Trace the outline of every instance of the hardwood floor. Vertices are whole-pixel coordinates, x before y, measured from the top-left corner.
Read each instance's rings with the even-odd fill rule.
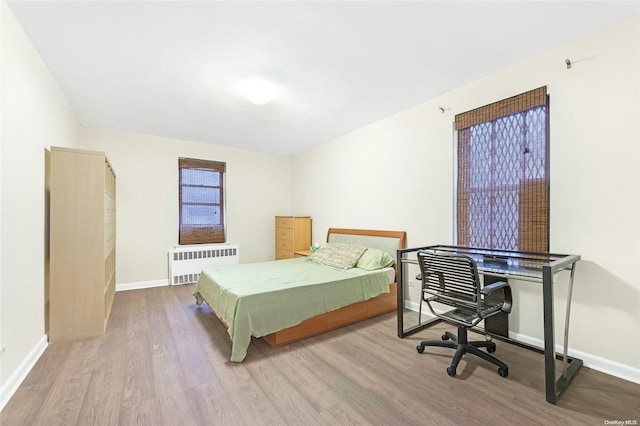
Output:
[[[2,425],[320,425],[426,425],[523,424],[602,425],[608,420],[640,420],[640,386],[587,368],[580,371],[556,406],[544,401],[543,355],[498,340],[496,355],[509,365],[509,378],[500,378],[493,365],[472,356],[464,357],[454,379],[445,374],[454,351],[441,348],[428,348],[420,355],[414,348],[420,339],[438,339],[444,329],[455,331],[453,326],[443,323],[405,339],[397,339],[395,314],[388,314],[338,330],[275,349],[260,339],[253,339],[245,362],[238,364],[229,362],[231,345],[224,327],[205,305],[197,307],[191,294],[194,285],[187,285],[120,292],[116,296],[105,336],[50,345],[0,415]]]

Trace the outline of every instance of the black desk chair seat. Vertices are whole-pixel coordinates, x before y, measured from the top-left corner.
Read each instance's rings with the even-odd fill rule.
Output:
[[[417,347],[418,353],[423,353],[426,346],[446,347],[456,349],[451,365],[447,369],[448,376],[455,376],[457,367],[464,354],[471,353],[498,366],[498,374],[505,378],[508,374],[508,366],[490,354],[496,351],[496,344],[489,340],[468,342],[467,329],[476,325],[481,321],[500,312],[511,312],[512,297],[509,283],[501,281],[482,287],[475,261],[469,256],[445,253],[418,252],[417,255],[422,274],[418,278],[422,280],[422,295],[420,303],[420,314],[422,310],[422,301],[426,302],[429,309],[436,317],[457,324],[458,328],[457,336],[447,331],[442,336],[440,341],[422,341]],[[504,290],[504,301],[495,302],[486,300],[486,296],[499,289]],[[434,303],[442,304],[454,308],[444,313],[434,309]],[[486,348],[487,352],[483,352],[478,348]]]

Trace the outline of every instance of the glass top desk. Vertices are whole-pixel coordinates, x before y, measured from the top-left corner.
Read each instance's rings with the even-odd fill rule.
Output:
[[[397,251],[397,272],[398,292],[397,316],[398,337],[403,338],[417,332],[434,323],[442,321],[437,317],[405,328],[405,295],[410,264],[417,265],[416,251],[444,252],[468,255],[476,261],[479,273],[485,275],[542,283],[545,381],[546,400],[551,403],[556,403],[560,395],[568,386],[571,380],[583,364],[582,360],[567,356],[570,308],[575,266],[580,259],[580,255],[570,255],[494,250],[466,247],[439,245],[402,249]],[[569,279],[565,322],[563,355],[555,353],[554,309],[554,293],[553,289],[554,275],[563,270],[569,271]],[[539,348],[498,335],[494,335],[486,330],[480,330],[499,339],[515,343],[526,348],[540,351]],[[555,358],[563,360],[561,376],[556,380]]]

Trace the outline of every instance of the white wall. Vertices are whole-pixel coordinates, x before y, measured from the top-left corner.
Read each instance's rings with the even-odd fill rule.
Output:
[[[275,243],[274,215],[291,214],[291,190],[290,185],[291,159],[287,157],[151,136],[96,129],[82,128],[79,148],[96,150],[105,152],[116,173],[116,284],[121,285],[152,281],[167,280],[167,250],[178,244],[178,157],[185,157],[226,162],[227,239],[229,243],[240,244],[241,263],[273,259]]]
[[[314,216],[314,235],[324,235],[329,226],[407,230],[409,247],[452,242],[453,216],[453,183],[452,122],[456,114],[545,85],[550,93],[551,169],[551,251],[582,255],[575,281],[570,337],[571,350],[599,361],[602,368],[616,368],[640,383],[640,308],[640,150],[640,17],[632,19],[582,39],[358,130],[296,156],[293,162],[293,209]],[[516,306],[510,320],[510,329],[524,337],[542,339],[541,291],[535,284],[520,282],[516,285]],[[561,342],[567,278],[563,275],[556,286],[557,306],[557,342]],[[571,70],[565,67],[565,57],[574,61]],[[438,107],[448,108],[443,115]]]
[[[1,87],[1,209],[0,294],[0,346],[4,351],[0,357],[0,408],[13,386],[21,380],[19,371],[35,360],[46,344],[44,311],[45,203],[45,148],[51,145],[70,146],[76,139],[79,126],[66,100],[4,1],[1,4],[1,54],[0,63],[2,68]]]

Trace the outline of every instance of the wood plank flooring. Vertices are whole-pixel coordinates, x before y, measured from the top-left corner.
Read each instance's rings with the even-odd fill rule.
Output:
[[[260,339],[253,339],[244,363],[229,362],[231,345],[224,327],[207,306],[197,307],[191,294],[193,285],[118,292],[105,336],[50,345],[0,415],[2,426],[25,425],[433,425],[519,424],[603,425],[607,421],[640,420],[640,386],[587,368],[580,371],[557,405],[547,403],[544,396],[543,355],[498,340],[496,355],[509,365],[509,378],[500,378],[493,365],[472,356],[465,356],[458,369],[458,376],[451,378],[445,373],[454,351],[442,348],[427,348],[423,355],[414,350],[419,340],[438,339],[444,330],[456,331],[452,325],[440,324],[405,339],[397,339],[395,314],[389,314],[275,349]]]

